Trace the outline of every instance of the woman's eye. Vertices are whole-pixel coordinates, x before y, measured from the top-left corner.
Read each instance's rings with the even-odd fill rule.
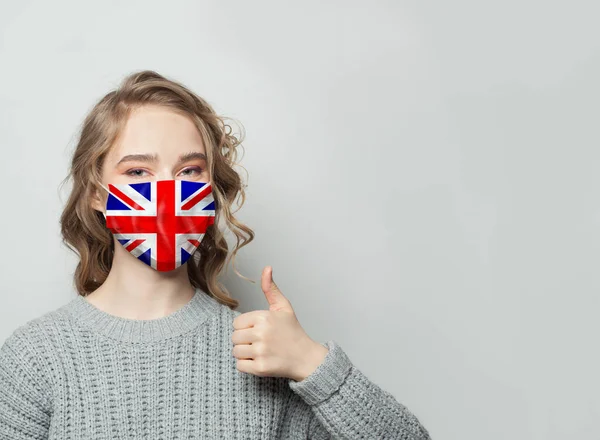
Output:
[[[198,167],[191,167],[182,171],[183,174],[187,176],[193,175],[193,174],[189,172],[195,172],[199,174],[203,173],[202,172],[202,169]]]
[[[145,172],[145,170],[141,169],[133,169],[126,172],[126,175],[134,177],[143,177],[143,174],[140,174]]]
[[[185,176],[193,176],[195,172],[197,175],[201,175],[203,171],[201,168],[197,167],[191,167],[181,171],[181,174]],[[128,171],[125,174],[132,177],[145,177],[146,175],[146,171],[142,169],[132,169]]]

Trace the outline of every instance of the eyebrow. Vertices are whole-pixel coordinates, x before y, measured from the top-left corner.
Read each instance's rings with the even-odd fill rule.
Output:
[[[155,163],[158,159],[158,155],[144,154],[131,154],[123,157],[117,162],[116,167],[122,163],[135,161],[144,162]],[[182,154],[177,161],[176,166],[195,159],[208,160],[205,154],[198,152],[187,152],[189,153]]]

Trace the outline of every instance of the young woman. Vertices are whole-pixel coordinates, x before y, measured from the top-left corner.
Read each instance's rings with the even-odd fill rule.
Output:
[[[359,371],[336,342],[317,343],[306,334],[296,318],[292,306],[274,282],[270,265],[262,273],[262,287],[270,308],[242,314],[234,310],[238,305],[218,280],[227,258],[254,239],[253,231],[233,217],[232,204],[239,196],[244,204],[244,185],[234,168],[240,141],[207,102],[182,85],[149,70],[130,74],[119,87],[100,100],[85,119],[71,165],[72,191],[60,220],[64,242],[80,257],[74,276],[78,296],[66,304],[18,327],[0,347],[0,439],[334,439],[430,439],[427,431],[407,408]],[[229,228],[237,238],[237,246],[230,255],[224,233]]]

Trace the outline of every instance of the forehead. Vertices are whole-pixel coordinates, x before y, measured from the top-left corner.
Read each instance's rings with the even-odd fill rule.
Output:
[[[146,105],[133,110],[109,155],[114,159],[127,154],[157,154],[161,160],[171,157],[175,157],[184,152],[195,151],[205,153],[202,137],[191,118],[166,107],[154,105]]]

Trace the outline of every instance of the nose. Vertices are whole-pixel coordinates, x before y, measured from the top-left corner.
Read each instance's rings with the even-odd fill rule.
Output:
[[[167,167],[163,167],[156,172],[155,176],[155,180],[172,180],[177,179],[176,175],[173,173],[171,169]]]

